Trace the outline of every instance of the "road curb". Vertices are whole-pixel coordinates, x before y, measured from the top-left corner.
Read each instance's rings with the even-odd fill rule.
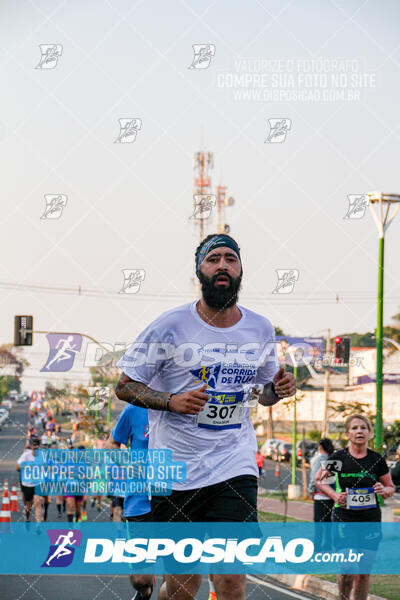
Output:
[[[290,589],[307,592],[319,598],[323,598],[325,600],[339,600],[337,584],[309,575],[301,575],[283,574],[281,575],[268,575],[268,578],[278,582]],[[369,593],[368,600],[386,600],[386,599]]]

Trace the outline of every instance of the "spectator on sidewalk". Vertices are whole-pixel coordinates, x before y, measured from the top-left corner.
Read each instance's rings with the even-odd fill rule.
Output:
[[[392,480],[396,488],[400,487],[400,445],[397,449],[396,454],[396,459],[397,461],[395,465],[391,468],[391,472]]]
[[[334,447],[332,441],[328,438],[323,438],[319,441],[318,450],[311,460],[310,465],[310,475],[308,487],[308,493],[313,497],[314,503],[314,522],[331,522],[332,518],[332,512],[334,503],[333,500],[317,489],[315,482],[315,477],[322,465],[326,463],[328,456],[334,452]]]

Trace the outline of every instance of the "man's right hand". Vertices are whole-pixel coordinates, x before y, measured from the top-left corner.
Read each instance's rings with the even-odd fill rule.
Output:
[[[169,410],[181,414],[197,415],[198,413],[202,411],[208,399],[205,389],[207,388],[207,384],[205,384],[200,388],[191,390],[178,394],[172,396],[169,403]]]

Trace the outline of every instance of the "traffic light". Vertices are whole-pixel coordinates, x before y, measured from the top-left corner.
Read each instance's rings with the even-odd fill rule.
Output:
[[[335,346],[335,359],[334,361],[336,364],[345,365],[349,364],[350,357],[350,353],[351,341],[349,337],[342,338],[338,336],[334,338]]]
[[[15,316],[14,321],[14,346],[31,346],[33,342],[33,316]]]

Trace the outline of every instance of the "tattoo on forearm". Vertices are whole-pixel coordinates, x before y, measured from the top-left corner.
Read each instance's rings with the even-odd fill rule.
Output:
[[[131,380],[125,376],[122,375],[117,385],[115,393],[119,399],[126,402],[139,407],[157,410],[167,410],[167,405],[169,394],[164,392],[155,391],[142,383]]]

